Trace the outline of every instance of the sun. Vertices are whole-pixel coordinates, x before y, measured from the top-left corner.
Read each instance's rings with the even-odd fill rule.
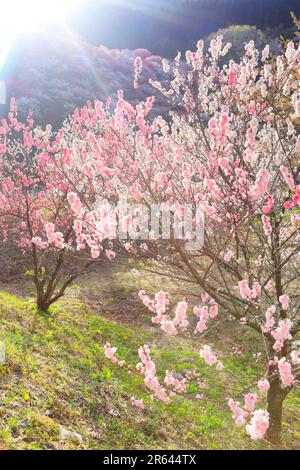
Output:
[[[43,24],[50,22],[59,22],[63,21],[67,13],[78,4],[85,0],[0,0],[0,46],[2,46],[16,36],[19,32],[29,31]]]
[[[49,23],[60,23],[66,26],[65,19],[66,15],[79,4],[86,0],[0,0],[0,73],[9,55],[11,47],[18,34],[25,32],[29,32],[38,29],[42,29]]]

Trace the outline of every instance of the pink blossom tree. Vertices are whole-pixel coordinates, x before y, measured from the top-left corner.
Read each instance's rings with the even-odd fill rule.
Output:
[[[266,393],[267,410],[254,408],[258,400],[256,394],[246,394],[244,408],[231,398],[227,401],[237,425],[246,425],[247,433],[254,439],[262,439],[266,434],[273,443],[281,440],[282,406],[287,395],[299,382],[299,353],[295,348],[294,339],[300,328],[299,276],[300,178],[300,140],[295,124],[300,115],[299,78],[300,49],[289,43],[284,55],[272,59],[267,46],[260,55],[252,42],[246,45],[245,54],[239,63],[231,61],[222,65],[230,45],[224,45],[220,37],[212,41],[207,55],[201,40],[195,52],[187,51],[184,66],[178,56],[173,67],[173,77],[165,83],[153,83],[171,102],[178,111],[171,114],[171,125],[160,117],[150,121],[147,117],[153,103],[152,97],[135,108],[125,102],[121,93],[114,113],[110,114],[98,103],[95,108],[86,108],[74,116],[73,129],[84,137],[86,147],[84,175],[89,174],[94,193],[104,200],[116,200],[118,195],[125,195],[132,201],[141,202],[149,209],[158,204],[162,210],[167,207],[181,211],[187,203],[194,211],[200,206],[205,210],[205,240],[202,248],[188,249],[186,242],[192,235],[186,233],[180,241],[173,236],[168,240],[154,240],[150,230],[147,244],[129,240],[125,243],[127,251],[149,260],[154,271],[177,280],[179,285],[185,284],[197,286],[198,298],[180,305],[173,316],[168,309],[167,294],[158,293],[154,300],[141,292],[141,298],[154,314],[154,320],[167,334],[178,334],[192,325],[190,310],[197,319],[196,332],[201,337],[215,318],[229,318],[234,320],[240,333],[252,329],[261,340],[265,350],[265,373],[258,385],[259,390]],[[107,213],[100,213],[84,203],[85,195],[77,192],[78,207],[74,209],[79,225],[79,239],[88,235],[95,247],[99,244],[99,224],[103,227],[107,222]],[[164,391],[160,387],[147,349],[140,352],[149,388],[165,399]],[[206,363],[222,369],[223,364],[206,344],[200,351]],[[139,232],[142,222],[129,217],[124,221],[128,229],[133,223]],[[89,213],[96,217],[91,224],[81,224]],[[72,137],[69,144],[71,149],[77,141]],[[164,69],[169,73],[169,66],[164,60]],[[139,62],[136,84],[141,71]],[[194,229],[198,222],[194,216]]]
[[[205,244],[197,254],[189,253],[180,246],[175,248],[176,256],[173,265],[186,279],[197,283],[223,313],[227,312],[246,327],[252,328],[260,335],[266,350],[266,370],[264,388],[267,393],[267,405],[269,424],[267,435],[274,442],[280,441],[283,400],[299,382],[299,355],[293,341],[300,328],[299,280],[300,174],[300,139],[295,120],[300,117],[299,80],[300,47],[296,50],[293,43],[288,44],[285,54],[274,59],[270,57],[268,45],[260,55],[251,41],[246,47],[245,55],[238,64],[231,61],[222,68],[217,64],[229,48],[219,39],[212,41],[208,55],[203,55],[203,43],[199,43],[196,53],[187,52],[186,59],[188,70],[181,73],[180,66],[174,69],[174,78],[167,89],[155,84],[164,94],[180,104],[182,112],[173,116],[172,135],[173,141],[183,155],[182,172],[182,185],[173,187],[173,198],[178,191],[194,204],[202,204],[205,210]],[[204,331],[212,315],[204,309],[199,315],[198,331]],[[253,425],[248,425],[247,432],[255,439],[255,420]]]
[[[45,130],[39,128],[34,128],[31,115],[25,124],[18,121],[15,101],[11,101],[11,109],[7,119],[2,121],[0,128],[0,230],[2,244],[11,243],[30,259],[36,291],[37,308],[42,311],[47,311],[50,305],[64,295],[66,289],[76,277],[87,269],[93,261],[89,252],[82,250],[78,247],[74,230],[75,219],[67,197],[74,184],[78,185],[75,173],[70,174],[71,179],[63,178],[60,167],[67,164],[68,154],[64,151],[60,133],[54,134],[48,125]],[[82,253],[79,259],[79,249]]]

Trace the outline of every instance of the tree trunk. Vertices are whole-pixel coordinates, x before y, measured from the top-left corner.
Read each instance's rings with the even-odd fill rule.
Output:
[[[50,300],[46,297],[44,292],[37,290],[36,301],[37,307],[40,312],[47,312],[49,307],[51,304]]]
[[[54,303],[64,295],[64,290],[60,292],[53,297],[49,297],[45,295],[37,295],[37,298],[36,303],[39,311],[47,313],[50,306]]]
[[[273,444],[281,444],[282,416],[282,409],[284,400],[286,395],[285,391],[281,389],[280,384],[279,378],[274,376],[269,380],[270,384],[270,388],[267,395],[267,399],[269,416],[269,428],[267,432],[267,439]]]
[[[50,305],[50,304],[45,301],[45,299],[37,299],[37,306],[39,311],[42,312],[47,312]]]

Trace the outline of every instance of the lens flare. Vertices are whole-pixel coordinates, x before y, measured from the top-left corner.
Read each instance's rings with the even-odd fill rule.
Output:
[[[86,0],[0,0],[0,72],[9,54],[13,42],[18,34],[25,32],[29,32],[39,28],[44,27],[48,24],[59,23],[64,24],[66,15],[80,3]]]
[[[64,20],[66,14],[79,3],[85,0],[0,0],[0,45],[2,45],[21,32],[27,31],[46,23],[51,22],[59,22]]]

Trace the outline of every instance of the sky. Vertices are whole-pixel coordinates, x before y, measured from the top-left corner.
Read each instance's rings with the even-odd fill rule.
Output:
[[[290,24],[290,10],[300,13],[300,0],[193,0],[116,0],[0,0],[0,46],[2,53],[2,62],[12,43],[23,32],[49,29],[60,30],[74,34],[96,45],[104,45],[111,48],[146,48],[159,55],[174,56],[178,49],[185,50],[200,37],[206,36],[219,28],[233,24],[253,24],[259,27],[273,26],[281,23]]]

